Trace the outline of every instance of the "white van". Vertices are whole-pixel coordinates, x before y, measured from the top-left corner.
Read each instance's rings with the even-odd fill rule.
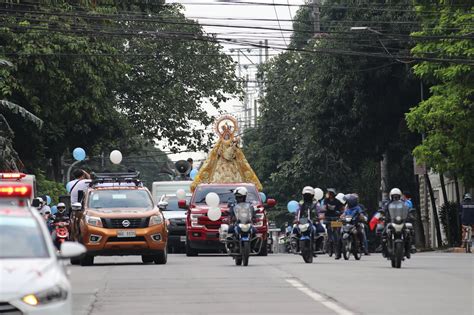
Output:
[[[183,189],[187,194],[191,192],[191,185],[192,181],[160,181],[156,182],[153,182],[152,191],[153,200],[157,205],[163,195],[176,195],[178,189]]]

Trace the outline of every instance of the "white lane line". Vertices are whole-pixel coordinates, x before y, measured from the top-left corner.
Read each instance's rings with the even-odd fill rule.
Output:
[[[300,282],[294,279],[286,279],[286,281],[294,287],[314,300],[322,304],[326,307],[334,312],[339,315],[354,315],[354,313],[337,304],[336,302],[330,300],[322,295],[317,293],[313,291],[309,288],[305,286]]]

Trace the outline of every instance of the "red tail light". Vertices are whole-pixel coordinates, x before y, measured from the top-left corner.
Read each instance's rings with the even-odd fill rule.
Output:
[[[18,180],[25,177],[27,175],[23,173],[0,173],[0,179],[17,180]]]
[[[30,185],[20,184],[14,185],[16,184],[11,184],[13,185],[0,185],[0,197],[19,197],[30,198],[32,194],[32,189]]]

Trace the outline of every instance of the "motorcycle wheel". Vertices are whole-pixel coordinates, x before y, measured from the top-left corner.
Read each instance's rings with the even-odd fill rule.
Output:
[[[250,253],[250,242],[245,242],[243,247],[242,258],[242,262],[243,266],[248,266]]]
[[[242,265],[242,257],[240,256],[238,256],[234,258],[235,260],[235,265],[240,266]]]
[[[352,245],[352,253],[354,257],[356,260],[360,260],[362,256],[362,252],[361,251],[359,248],[359,244],[354,239],[354,243]]]
[[[404,256],[403,252],[404,254],[403,244],[399,242],[397,242],[396,244],[395,242],[394,254],[392,260],[392,267],[397,268],[401,268],[401,263]]]
[[[307,241],[309,242],[303,242],[305,243],[301,245],[303,245],[301,251],[302,256],[305,263],[312,263],[313,261],[312,245],[311,242]]]
[[[349,260],[350,254],[349,241],[347,240],[343,240],[342,243],[342,253],[345,260]]]

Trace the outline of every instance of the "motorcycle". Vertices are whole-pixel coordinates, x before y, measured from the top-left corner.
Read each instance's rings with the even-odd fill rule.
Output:
[[[290,243],[294,254],[300,254],[305,262],[306,263],[312,263],[315,252],[314,246],[312,222],[307,218],[300,218],[299,222],[295,226],[294,232],[297,232],[291,235],[291,239]]]
[[[362,246],[360,239],[359,234],[357,227],[356,218],[349,216],[345,216],[342,221],[341,235],[342,243],[342,253],[345,260],[349,260],[351,253],[356,260],[360,260],[362,255],[361,245]]]
[[[222,224],[219,234],[221,241],[225,242],[225,247],[228,254],[232,256],[236,265],[248,266],[250,256],[257,255],[259,254],[262,246],[267,246],[263,243],[262,238],[257,236],[252,222],[253,214],[252,206],[246,203],[241,203],[236,205],[234,209],[236,220],[234,227],[234,233],[229,235],[228,233],[228,225]]]
[[[339,240],[339,236],[342,225],[342,222],[337,218],[328,218],[324,221],[326,222],[326,226],[328,233],[328,239],[326,243],[325,250],[325,251],[331,258],[333,255],[336,251],[337,244]]]
[[[69,225],[69,221],[59,221],[61,222],[57,222],[53,223],[53,227],[55,228],[55,234],[56,236],[54,244],[59,251],[62,243],[69,240],[69,231],[68,227]]]
[[[387,224],[387,242],[386,247],[387,259],[391,260],[391,264],[393,268],[401,268],[401,264],[405,257],[409,259],[411,255],[410,250],[411,243],[410,238],[410,233],[409,229],[411,224],[407,222],[409,214],[409,208],[401,201],[390,202],[388,209],[392,222]]]

